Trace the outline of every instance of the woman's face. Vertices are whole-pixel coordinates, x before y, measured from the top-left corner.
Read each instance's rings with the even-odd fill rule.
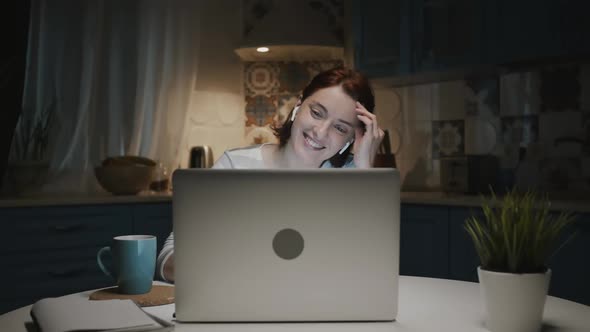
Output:
[[[303,101],[292,125],[290,143],[297,159],[307,166],[312,167],[318,167],[324,161],[338,153],[355,135],[355,129],[361,124],[357,117],[355,100],[345,93],[340,86],[336,86],[318,90]]]

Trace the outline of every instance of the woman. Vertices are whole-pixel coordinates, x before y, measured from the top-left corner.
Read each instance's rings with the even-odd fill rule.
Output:
[[[275,134],[279,140],[279,144],[266,144],[226,151],[216,162],[212,168],[264,168],[268,169],[287,168],[369,168],[373,166],[374,159],[384,135],[383,131],[378,127],[376,116],[372,113],[374,108],[374,96],[367,78],[357,71],[340,67],[320,73],[305,87],[296,106],[291,112],[282,127],[274,128]],[[171,233],[158,257],[158,276],[167,281],[174,281],[173,235]]]

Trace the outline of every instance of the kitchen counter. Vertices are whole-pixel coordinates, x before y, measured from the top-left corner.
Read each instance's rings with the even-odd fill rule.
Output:
[[[400,276],[399,281],[399,314],[395,322],[351,322],[341,323],[333,322],[311,323],[279,323],[275,322],[261,323],[237,323],[197,324],[173,322],[175,324],[174,331],[179,332],[210,331],[224,332],[251,331],[267,332],[272,331],[330,332],[351,331],[383,332],[410,331],[418,332],[423,331],[486,331],[482,325],[484,316],[480,289],[478,283],[442,279],[407,276]],[[548,296],[544,307],[543,330],[559,331],[587,331],[590,308],[584,305],[552,296]],[[0,327],[3,331],[28,332],[27,328],[33,324],[30,312],[32,306],[26,306],[0,316]],[[175,308],[174,304],[142,308],[147,312],[166,321],[171,321]],[[68,295],[64,299],[87,299],[92,290]]]
[[[402,203],[411,204],[427,204],[432,205],[480,207],[484,199],[477,195],[468,195],[456,193],[432,192],[401,192],[401,199]],[[553,210],[579,212],[590,212],[590,197],[586,196],[579,196],[575,198],[550,198],[551,205],[549,209]]]
[[[63,195],[41,196],[17,197],[4,197],[0,198],[0,208],[16,207],[53,206],[77,205],[115,204],[134,203],[148,203],[167,202],[171,201],[172,196],[170,193],[164,194],[154,194],[146,193],[146,194],[123,196],[118,196],[107,194],[85,195]],[[482,197],[475,195],[467,195],[454,193],[432,192],[401,192],[401,202],[405,204],[422,204],[431,205],[476,207],[480,206],[482,202]],[[551,199],[551,209],[555,210],[579,212],[590,212],[590,197],[580,197],[573,199]]]
[[[0,197],[0,208],[17,207],[57,206],[86,205],[113,204],[140,203],[150,203],[167,202],[171,201],[172,196],[170,193],[164,194],[150,194],[150,193],[135,195],[120,195],[104,194],[96,193],[98,194],[78,195],[59,195],[43,196],[5,197]]]

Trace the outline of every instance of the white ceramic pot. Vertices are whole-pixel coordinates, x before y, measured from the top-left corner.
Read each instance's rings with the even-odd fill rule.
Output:
[[[551,275],[550,269],[543,273],[518,274],[487,271],[478,266],[478,274],[481,291],[487,309],[486,328],[493,332],[535,332],[540,331],[544,307]]]

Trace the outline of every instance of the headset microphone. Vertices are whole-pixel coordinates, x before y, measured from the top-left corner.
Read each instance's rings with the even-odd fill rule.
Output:
[[[291,117],[290,121],[291,120],[293,122],[297,113],[299,109],[299,106],[296,106],[293,110]]]
[[[350,146],[353,141],[354,143],[354,139],[346,143],[344,147],[339,151],[339,154],[343,154],[346,149]]]

